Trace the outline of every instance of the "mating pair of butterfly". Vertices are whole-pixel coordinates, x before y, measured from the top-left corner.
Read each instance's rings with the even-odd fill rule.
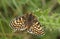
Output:
[[[35,15],[31,13],[26,13],[28,14],[25,14],[22,16],[17,17],[13,19],[10,23],[10,27],[16,31],[18,30],[19,31],[25,31],[31,34],[39,35],[43,35],[44,33],[44,29],[43,28],[37,19]]]

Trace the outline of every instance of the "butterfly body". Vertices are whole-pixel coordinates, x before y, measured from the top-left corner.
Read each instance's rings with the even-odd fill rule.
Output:
[[[32,34],[39,35],[44,34],[44,32],[43,28],[37,19],[36,16],[31,13],[28,13],[22,16],[20,16],[14,19],[10,22],[10,27],[12,27],[12,29],[22,31],[27,31],[27,32]]]

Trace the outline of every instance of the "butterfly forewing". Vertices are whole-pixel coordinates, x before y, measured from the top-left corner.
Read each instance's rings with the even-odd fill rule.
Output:
[[[15,30],[19,30],[22,31],[26,29],[27,27],[25,24],[25,19],[23,17],[22,15],[22,17],[18,17],[14,19],[10,22],[10,27]]]
[[[43,27],[40,27],[42,26],[38,23],[40,22],[37,22],[35,23],[31,26],[27,32],[32,34],[39,35],[43,35],[44,33]]]

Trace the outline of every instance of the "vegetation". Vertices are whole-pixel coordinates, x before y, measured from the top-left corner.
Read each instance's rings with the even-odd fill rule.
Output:
[[[60,39],[60,0],[0,0],[0,39],[28,39],[30,37],[32,39]],[[43,25],[42,26],[46,27],[44,28],[45,30],[45,35],[43,36],[33,36],[26,34],[16,33],[12,32],[12,30],[9,26],[9,24],[11,20],[12,19],[16,17],[16,16],[20,16],[26,13],[30,13],[28,12],[33,12],[33,14],[35,14],[38,18],[39,22]]]

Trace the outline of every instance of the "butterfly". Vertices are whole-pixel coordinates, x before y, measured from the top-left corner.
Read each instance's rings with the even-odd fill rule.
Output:
[[[44,30],[40,23],[37,19],[37,18],[34,14],[30,13],[27,13],[22,16],[19,16],[15,18],[10,21],[10,26],[13,30],[18,31],[16,30],[21,31],[25,31],[31,34],[39,35],[43,35],[44,34]]]

